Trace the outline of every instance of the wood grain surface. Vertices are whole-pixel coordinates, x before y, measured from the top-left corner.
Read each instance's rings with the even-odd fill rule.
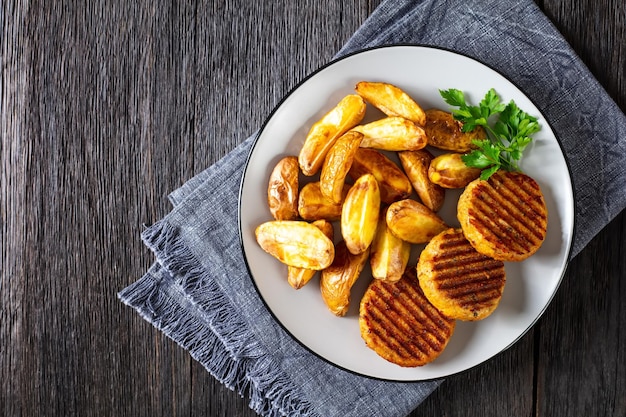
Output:
[[[256,130],[284,94],[307,74],[329,61],[378,4],[379,0],[296,2],[259,2],[240,0],[187,2],[121,1],[99,2],[4,0],[0,7],[2,76],[0,86],[1,227],[0,302],[0,416],[255,416],[244,399],[222,386],[185,352],[117,299],[116,293],[142,275],[153,259],[138,237],[143,227],[169,212],[166,194],[224,155]],[[515,345],[484,365],[449,379],[410,416],[626,416],[626,220],[623,212],[572,262],[557,295],[537,325]],[[537,0],[539,4],[622,110],[626,110],[626,7],[623,0]]]

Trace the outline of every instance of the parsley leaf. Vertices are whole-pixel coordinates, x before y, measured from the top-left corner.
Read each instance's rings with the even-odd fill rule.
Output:
[[[500,97],[492,87],[485,95],[478,106],[468,104],[462,91],[456,89],[440,90],[440,94],[446,103],[457,108],[450,110],[454,117],[463,124],[462,131],[467,132],[473,131],[477,126],[483,127],[487,133],[487,139],[474,141],[476,149],[462,156],[463,160],[467,166],[481,169],[481,179],[486,180],[500,168],[511,171],[520,171],[517,162],[521,159],[524,149],[532,142],[532,135],[541,129],[536,117],[530,115],[520,109],[512,99],[508,104],[502,103]]]

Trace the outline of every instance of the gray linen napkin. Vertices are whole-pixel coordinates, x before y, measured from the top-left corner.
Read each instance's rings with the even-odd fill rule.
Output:
[[[406,416],[439,385],[439,381],[416,383],[387,382],[361,377],[336,368],[321,360],[292,340],[273,319],[256,293],[246,270],[238,236],[237,211],[238,188],[247,155],[254,141],[252,136],[217,163],[196,176],[169,196],[174,208],[166,217],[146,229],[142,237],[158,260],[142,278],[119,293],[119,298],[184,348],[212,374],[230,388],[250,398],[250,407],[263,416]],[[519,86],[537,105],[555,130],[570,166],[576,199],[575,239],[571,254],[572,258],[609,222],[626,207],[626,118],[577,57],[551,23],[531,0],[427,0],[421,1],[385,0],[340,51],[338,57],[369,47],[400,43],[440,46],[475,57],[505,75]]]

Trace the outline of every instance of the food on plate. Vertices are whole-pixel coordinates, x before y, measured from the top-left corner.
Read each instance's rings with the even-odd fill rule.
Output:
[[[407,151],[399,152],[398,156],[403,169],[422,203],[435,213],[440,210],[445,200],[445,190],[439,185],[432,182],[428,176],[428,170],[431,162],[435,157],[427,148],[415,151]]]
[[[476,148],[472,141],[488,138],[483,127],[478,127],[470,132],[463,132],[463,123],[455,119],[452,113],[438,109],[428,109],[426,112],[426,122],[424,126],[429,145],[436,148],[444,150],[462,153],[468,152]]]
[[[463,91],[455,89],[440,90],[440,94],[446,103],[459,109],[452,110],[454,119],[461,122],[463,132],[471,132],[483,128],[487,134],[486,138],[471,141],[477,147],[462,157],[467,166],[482,169],[480,179],[486,180],[498,170],[519,171],[517,163],[526,147],[532,142],[532,135],[541,129],[536,117],[530,115],[523,111],[512,100],[504,106],[494,88],[489,90],[478,106],[469,105],[466,101]]]
[[[457,153],[447,153],[435,157],[431,162],[428,171],[428,177],[430,181],[444,188],[454,189],[455,188],[463,188],[472,181],[478,178],[481,174],[481,170],[477,168],[467,166],[462,159],[462,155]]]
[[[300,289],[310,281],[316,273],[317,270],[288,266],[288,270],[287,279],[289,284],[295,289]],[[318,220],[311,223],[317,227],[332,241],[334,237],[334,228],[331,222],[324,220]]]
[[[267,200],[273,220],[260,224],[254,232],[261,248],[287,266],[287,283],[298,290],[319,275],[320,296],[330,312],[338,317],[348,314],[353,286],[369,263],[370,281],[359,305],[359,323],[361,335],[367,346],[388,361],[403,367],[421,366],[431,362],[442,353],[454,331],[457,320],[476,321],[486,318],[496,310],[502,297],[506,281],[504,261],[522,261],[536,252],[546,237],[547,210],[542,192],[535,180],[520,171],[517,162],[539,126],[536,119],[520,110],[512,101],[505,106],[493,89],[488,92],[478,106],[468,105],[461,90],[439,90],[445,102],[458,109],[447,112],[435,108],[424,112],[419,104],[398,87],[388,83],[363,81],[356,84],[356,94],[347,95],[311,127],[298,156],[284,156],[274,167],[269,177]],[[439,214],[449,189],[463,189],[457,205],[457,217],[461,227],[451,226]],[[380,109],[386,116],[365,122],[366,102]],[[417,265],[408,267],[414,245],[420,245]]]
[[[352,130],[362,133],[364,136],[361,146],[365,148],[373,148],[381,150],[390,151],[416,150],[424,148],[427,143],[427,137],[425,131],[419,126],[410,120],[400,117],[386,117],[386,118],[375,120],[367,124],[355,126]]]
[[[315,175],[319,171],[328,152],[338,138],[353,127],[360,123],[365,114],[366,105],[363,99],[359,95],[351,94],[344,97],[339,103],[312,126],[306,138],[298,157],[300,168],[303,174],[307,176]]]
[[[352,179],[355,180],[367,173],[374,175],[379,185],[382,202],[388,204],[403,199],[408,198],[412,192],[412,184],[399,166],[381,152],[375,149],[365,148],[359,148],[356,153],[349,174]]]
[[[325,197],[331,200],[336,204],[340,204],[343,200],[343,189],[346,177],[351,167],[355,155],[358,150],[363,138],[362,134],[354,131],[350,131],[339,137],[327,154],[321,169],[320,180],[320,190]]]
[[[412,121],[418,125],[423,126],[426,120],[425,114],[421,106],[399,87],[388,83],[380,82],[361,81],[357,83],[355,89],[357,93],[370,103],[388,116],[399,116]]]
[[[378,223],[380,207],[381,203],[379,186],[375,178],[372,174],[366,174],[356,180],[350,189],[344,201],[342,209],[340,226],[341,228],[341,234],[349,251],[353,254],[358,254],[363,252],[368,249],[374,237]]]
[[[273,217],[277,220],[294,220],[298,218],[299,168],[297,157],[293,156],[288,156],[283,158],[277,163],[272,172],[269,179],[268,190],[268,206]]]
[[[462,230],[451,228],[434,237],[421,252],[417,266],[417,272],[420,286],[426,297],[441,313],[451,318],[466,321],[476,321],[484,319],[496,309],[502,297],[506,280],[504,263],[481,254],[475,250],[465,237]]]
[[[367,346],[388,361],[403,367],[411,367],[422,366],[435,360],[444,350],[454,332],[456,321],[444,315],[428,301],[421,289],[413,267],[409,267],[401,279],[395,282],[372,280],[363,297],[360,304],[359,320],[360,332]]]
[[[478,252],[498,260],[507,261],[520,261],[526,259],[537,251],[545,239],[547,230],[547,209],[541,189],[535,180],[524,173],[498,170],[487,181],[479,179],[475,180],[466,187],[458,200],[457,216],[466,238]]]
[[[328,199],[322,194],[319,181],[305,184],[300,190],[298,204],[298,211],[301,218],[308,221],[311,221],[323,219],[333,221],[340,219],[343,205],[343,200],[340,204]],[[344,184],[342,192],[342,197],[344,200],[352,185]]]
[[[320,285],[320,289],[322,298],[329,310],[334,314],[338,316],[344,316],[348,312],[351,296],[351,288],[359,277],[367,261],[369,254],[369,248],[358,254],[351,254],[344,241],[340,241],[336,247],[336,254],[332,264],[321,272]]]
[[[397,281],[401,278],[405,270],[409,260],[411,249],[411,244],[393,235],[387,226],[385,212],[379,218],[378,224],[375,236],[370,247],[370,265],[373,278],[392,282]]]
[[[335,254],[334,243],[316,226],[305,221],[289,220],[275,220],[262,223],[255,230],[256,239],[262,249],[286,265],[307,269],[320,270],[329,266],[333,261]]]
[[[411,199],[406,199],[392,203],[388,208],[386,214],[386,222],[389,229],[395,236],[407,242],[414,244],[427,243],[430,239],[449,227],[443,219],[423,204]]]

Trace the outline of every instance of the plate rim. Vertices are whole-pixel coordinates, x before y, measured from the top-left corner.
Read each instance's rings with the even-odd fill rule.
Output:
[[[570,162],[566,156],[561,139],[543,110],[520,86],[509,77],[489,64],[466,53],[454,50],[450,48],[434,45],[411,43],[394,43],[363,48],[348,53],[339,57],[334,58],[307,74],[288,91],[271,110],[254,136],[244,163],[239,186],[237,210],[238,222],[238,235],[241,253],[246,267],[248,278],[251,282],[257,295],[270,315],[289,337],[311,354],[332,366],[354,375],[373,380],[408,384],[412,383],[434,381],[440,380],[468,372],[494,359],[520,341],[537,323],[551,304],[561,285],[569,267],[577,229],[576,192],[573,183],[573,176]],[[417,48],[438,50],[460,56],[469,59],[490,69],[504,78],[516,88],[539,110],[542,117],[553,133],[564,160],[567,170],[572,200],[564,203],[571,205],[572,220],[569,232],[570,238],[568,242],[564,265],[556,284],[554,290],[543,307],[536,316],[520,334],[507,345],[489,358],[463,369],[442,376],[411,379],[396,379],[376,376],[365,374],[338,364],[316,352],[295,336],[282,322],[276,315],[261,292],[254,278],[245,252],[243,236],[242,201],[243,188],[251,159],[260,138],[270,122],[285,102],[305,83],[323,70],[351,57],[377,50],[396,48]]]

